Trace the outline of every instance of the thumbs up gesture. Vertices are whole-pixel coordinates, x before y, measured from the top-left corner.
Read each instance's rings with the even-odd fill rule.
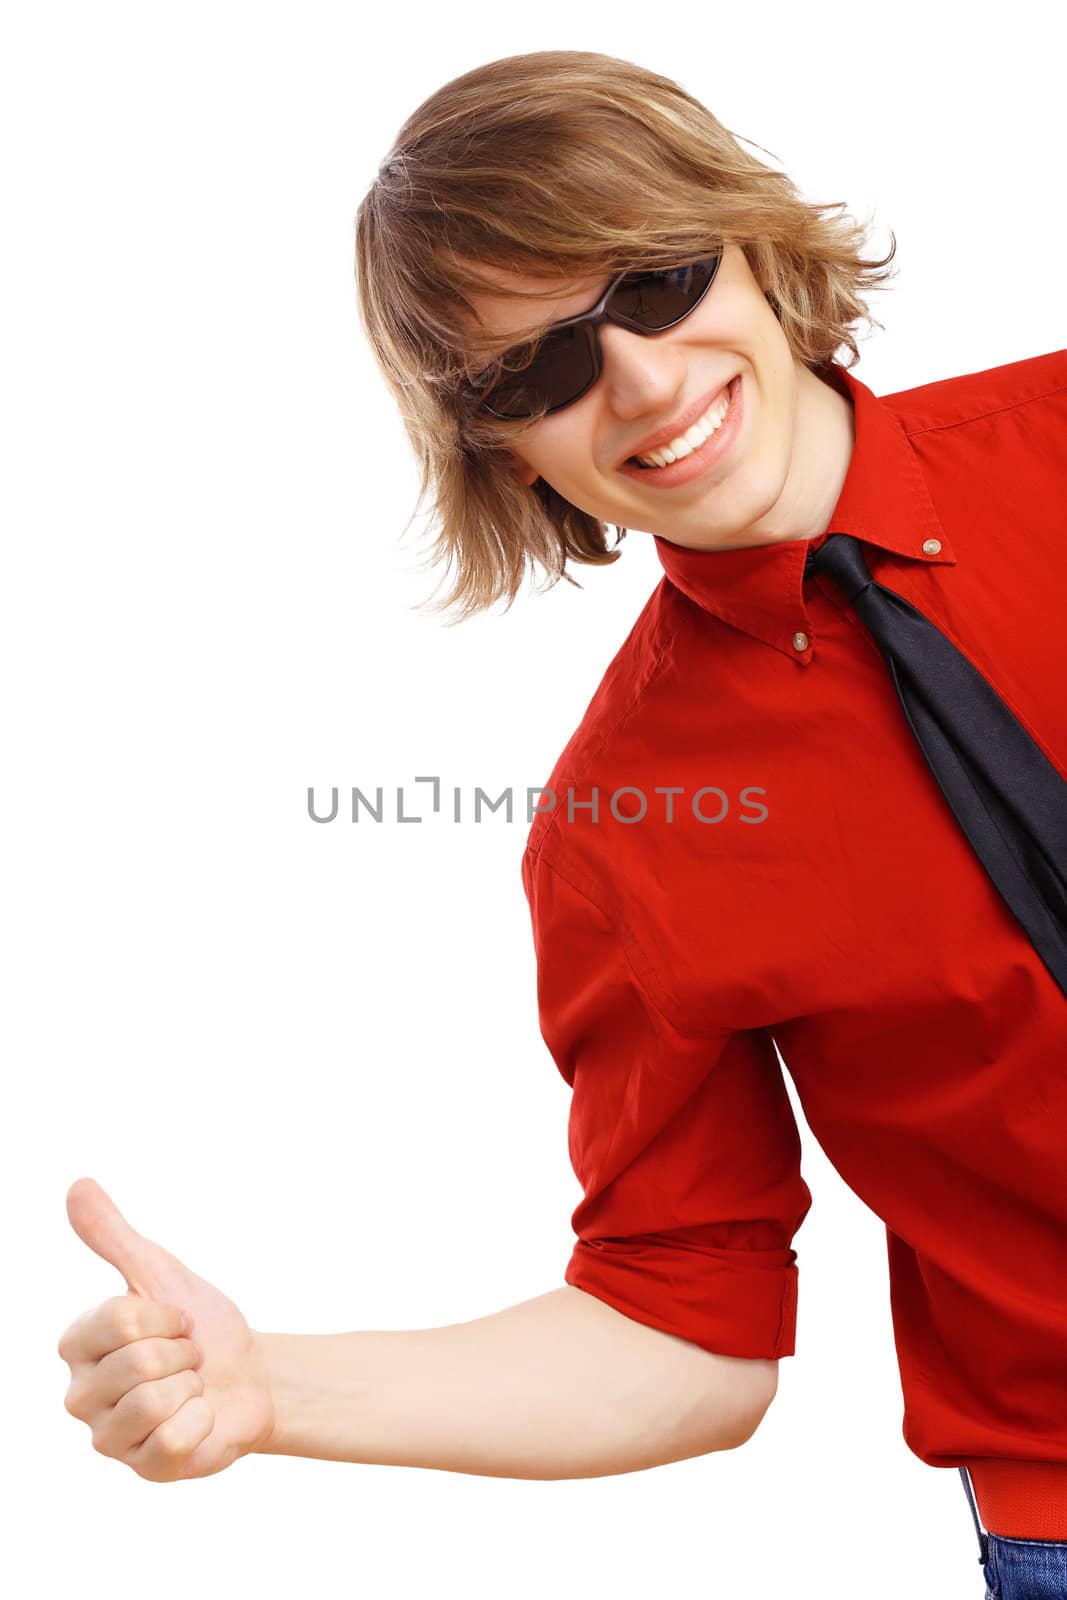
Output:
[[[132,1229],[105,1191],[91,1178],[80,1178],[70,1187],[66,1199],[69,1220],[82,1241],[121,1273],[129,1289],[79,1316],[63,1333],[56,1348],[72,1372],[64,1403],[68,1412],[91,1427],[93,1447],[102,1454],[124,1462],[146,1480],[166,1482],[213,1475],[264,1444],[274,1429],[274,1413],[265,1364],[255,1335],[236,1305],[172,1254]]]

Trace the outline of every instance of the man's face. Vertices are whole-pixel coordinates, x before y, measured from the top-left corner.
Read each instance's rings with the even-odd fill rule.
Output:
[[[790,534],[790,516],[811,500],[795,480],[805,475],[799,465],[791,480],[798,438],[814,431],[800,426],[804,412],[824,408],[830,390],[792,355],[782,329],[739,247],[730,244],[705,299],[681,323],[659,334],[643,335],[607,322],[600,325],[603,373],[581,399],[532,425],[512,446],[519,475],[530,484],[539,476],[574,506],[604,522],[654,533],[683,546],[727,548],[808,534],[799,524]],[[500,335],[497,354],[516,342],[520,328],[541,317],[558,321],[589,309],[608,286],[609,277],[576,279],[536,300],[509,300],[492,291],[501,284],[535,290],[539,279],[471,262],[487,289],[471,299],[482,325]],[[723,398],[719,391],[738,375],[741,381],[739,410],[724,426],[722,442],[701,471],[658,483],[628,460],[650,435],[685,432],[671,426],[696,406]]]

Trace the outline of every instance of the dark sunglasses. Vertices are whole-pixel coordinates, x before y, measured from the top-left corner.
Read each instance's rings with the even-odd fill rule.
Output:
[[[547,403],[547,415],[578,401],[601,376],[603,361],[598,328],[605,320],[644,335],[662,332],[678,324],[696,309],[712,284],[722,258],[722,252],[683,266],[619,274],[590,311],[554,324],[538,343],[532,359],[522,369],[506,373],[490,388],[467,384],[461,391],[465,402],[501,418],[518,419],[534,415]],[[523,346],[515,346],[500,359],[516,359]]]

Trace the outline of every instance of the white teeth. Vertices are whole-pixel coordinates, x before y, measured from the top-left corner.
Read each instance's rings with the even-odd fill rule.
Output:
[[[654,466],[665,466],[690,454],[701,445],[721,426],[729,408],[731,396],[729,390],[724,399],[713,404],[705,414],[682,434],[654,452],[636,457],[639,462]]]

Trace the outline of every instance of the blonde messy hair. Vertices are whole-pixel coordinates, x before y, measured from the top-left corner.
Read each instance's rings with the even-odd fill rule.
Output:
[[[409,116],[358,208],[355,228],[358,307],[373,353],[397,404],[422,472],[417,509],[430,490],[439,531],[429,561],[455,567],[454,586],[434,610],[458,608],[458,621],[518,593],[529,564],[573,583],[566,562],[601,565],[617,560],[624,527],[610,549],[606,524],[569,503],[542,479],[526,485],[517,474],[508,447],[536,420],[508,421],[472,411],[462,400],[462,386],[474,378],[489,382],[504,369],[489,353],[500,339],[479,331],[469,295],[487,287],[464,263],[484,264],[533,274],[547,282],[686,263],[736,242],[779,320],[792,353],[817,373],[825,373],[842,343],[859,360],[852,326],[860,318],[882,327],[867,311],[860,294],[881,285],[897,244],[880,260],[860,256],[867,234],[842,208],[804,201],[786,174],[758,162],[704,106],[671,80],[627,61],[585,51],[542,51],[494,60],[447,82]],[[534,340],[547,325],[543,320],[517,332],[508,348]],[[493,287],[505,297],[530,298],[530,292]]]

